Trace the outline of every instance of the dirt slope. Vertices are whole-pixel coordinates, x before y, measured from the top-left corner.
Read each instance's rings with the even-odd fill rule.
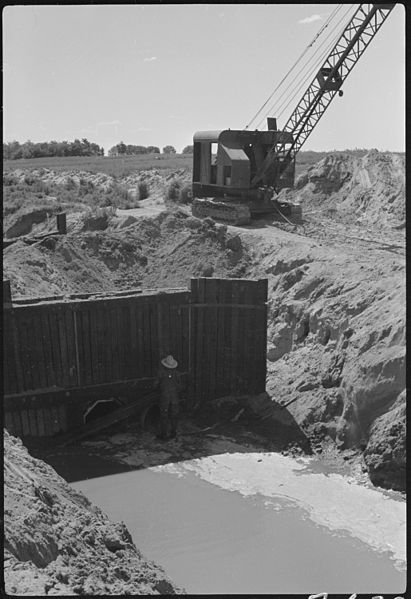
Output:
[[[283,403],[296,399],[288,410],[306,431],[324,438],[329,436],[343,447],[356,447],[364,449],[372,480],[384,486],[405,489],[405,260],[383,251],[373,251],[374,261],[360,250],[325,247],[277,236],[277,240],[260,247],[259,266],[269,278],[269,310],[268,347],[269,369],[268,391],[276,401]],[[375,255],[380,253],[376,267]]]
[[[362,225],[370,225],[379,230],[400,224],[405,218],[405,156],[400,154],[384,153],[374,150],[361,157],[345,154],[331,154],[310,168],[297,179],[294,191],[283,191],[283,196],[292,201],[299,201],[302,205],[305,213],[316,210],[330,213],[335,220],[352,224],[356,222]]]
[[[20,240],[4,250],[4,277],[11,279],[13,295],[34,295],[100,291],[141,287],[147,288],[187,286],[191,276],[242,276],[247,270],[247,258],[244,254],[238,236],[227,234],[225,226],[216,225],[211,221],[203,222],[188,216],[185,212],[175,210],[148,217],[123,216],[109,219],[103,218],[77,219],[78,231],[53,239],[47,239],[30,246]]]
[[[4,455],[5,469],[4,492],[4,507],[5,589],[8,594],[25,595],[53,595],[178,594],[183,592],[168,579],[162,569],[144,558],[136,548],[124,524],[114,524],[82,494],[75,491],[47,464],[30,456],[21,442],[4,431]]]

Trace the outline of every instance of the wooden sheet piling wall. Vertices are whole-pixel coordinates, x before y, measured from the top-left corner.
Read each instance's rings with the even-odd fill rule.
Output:
[[[4,396],[6,401],[5,424],[8,429],[19,435],[46,436],[68,428],[68,404],[64,400],[64,391],[71,393],[77,390],[92,388],[111,383],[153,379],[156,375],[160,358],[170,353],[176,356],[183,372],[188,372],[189,344],[188,290],[155,294],[64,302],[42,302],[26,305],[5,305],[3,319],[4,328],[3,345]],[[40,397],[52,392],[63,396],[63,400],[39,407],[39,402],[29,409],[22,409],[21,402],[22,396]]]
[[[264,392],[265,388],[266,370],[267,280],[257,280],[202,278],[191,280],[191,302],[190,306],[191,318],[191,398],[193,403],[198,403],[219,397],[231,395],[241,395]]]
[[[4,303],[3,333],[5,425],[11,433],[21,436],[48,436],[69,429],[78,423],[75,401],[104,386],[134,385],[140,381],[146,390],[154,382],[161,357],[171,353],[178,359],[180,370],[189,374],[188,398],[190,405],[223,396],[258,393],[265,390],[266,364],[267,280],[259,280],[201,278],[191,280],[191,291],[173,291],[124,295],[97,298],[84,296],[70,301],[43,299]]]

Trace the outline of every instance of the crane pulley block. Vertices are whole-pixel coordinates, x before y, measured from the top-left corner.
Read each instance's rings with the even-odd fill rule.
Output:
[[[333,69],[329,67],[322,67],[317,74],[317,79],[321,89],[324,91],[337,91],[341,86],[343,82],[342,78],[338,70]]]

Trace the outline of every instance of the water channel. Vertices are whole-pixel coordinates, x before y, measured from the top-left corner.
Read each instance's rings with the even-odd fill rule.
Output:
[[[133,537],[133,541],[146,557],[161,565],[174,582],[193,594],[231,594],[274,593],[279,594],[350,593],[403,594],[406,583],[405,560],[405,503],[373,488],[364,487],[339,475],[318,472],[310,467],[310,459],[297,460],[277,454],[236,453],[211,456],[83,480],[72,484],[115,521],[124,521]]]

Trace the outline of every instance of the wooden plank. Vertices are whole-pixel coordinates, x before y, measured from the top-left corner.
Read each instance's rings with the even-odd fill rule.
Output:
[[[70,386],[75,387],[81,385],[81,380],[77,360],[76,336],[75,332],[76,326],[74,315],[75,306],[68,305],[63,307],[63,314],[65,323],[65,327],[67,346],[69,373]]]
[[[116,329],[115,334],[116,344],[115,365],[115,373],[116,378],[113,380],[122,380],[123,363],[122,365],[123,355],[123,347],[122,332],[121,311],[121,307],[116,305],[115,315]]]
[[[246,360],[247,360],[246,368],[247,374],[247,392],[254,394],[257,387],[256,385],[257,371],[256,373],[258,354],[257,356],[256,329],[256,318],[258,314],[258,310],[254,310],[247,312],[244,322],[245,328],[245,336],[247,348]],[[255,293],[250,286],[247,286],[247,294]]]
[[[198,301],[197,292],[197,279],[191,279],[190,284],[189,313],[189,372],[188,391],[189,399],[188,403],[190,407],[194,406],[196,402],[195,390],[196,370],[196,336],[197,324],[198,310],[191,310],[191,302],[195,302]]]
[[[77,330],[77,336],[79,352],[79,357],[81,376],[81,385],[90,385],[92,380],[91,375],[90,339],[90,334],[88,312],[83,306],[79,306],[76,312]]]
[[[76,356],[76,368],[78,376],[78,380],[79,386],[84,386],[86,383],[85,361],[83,339],[83,315],[81,310],[77,307],[73,309],[73,313],[74,337]]]
[[[110,378],[106,379],[114,381],[119,379],[118,374],[118,328],[117,309],[115,305],[112,305],[109,310],[110,317],[110,321],[109,323],[110,327],[109,331],[110,335],[111,360],[109,360],[110,366]]]
[[[93,383],[92,367],[91,346],[91,336],[90,325],[89,308],[85,306],[81,311],[82,317],[82,331],[81,335],[82,339],[84,362],[84,378],[83,380],[84,384],[88,385]]]
[[[202,310],[203,316],[202,350],[201,370],[202,374],[201,379],[201,388],[200,392],[201,402],[203,403],[209,400],[209,378],[210,360],[211,356],[210,351],[210,342],[211,326],[210,319],[212,310]],[[204,287],[203,296],[203,300],[207,302],[208,291],[207,284],[208,279],[203,278],[202,283]]]
[[[260,368],[256,369],[259,374],[256,386],[256,392],[264,392],[266,387],[267,357],[267,307],[266,303],[268,298],[268,279],[263,279],[258,282],[259,295],[258,300],[265,303],[264,310],[259,313],[257,317],[259,324],[257,328],[261,331],[260,344],[260,349],[261,355]]]
[[[133,354],[135,346],[135,340],[133,340],[134,333],[133,328],[133,310],[132,303],[130,302],[123,307],[123,324],[125,336],[124,346],[125,356],[125,371],[129,380],[133,377],[134,369],[134,361]]]
[[[203,399],[203,388],[205,372],[204,357],[205,346],[204,323],[204,311],[200,309],[197,319],[196,342],[196,370],[195,374],[196,378],[195,396],[196,400],[201,403]],[[199,302],[204,302],[205,298],[205,282],[204,278],[197,279],[197,294]]]
[[[230,376],[230,395],[236,395],[237,389],[237,368],[238,346],[238,322],[239,318],[238,309],[232,306],[230,310],[231,328],[231,353]],[[229,303],[235,304],[239,303],[239,282],[232,280],[231,283],[231,302]]]
[[[136,376],[144,376],[144,356],[143,358],[144,350],[143,342],[144,340],[144,313],[143,302],[139,299],[134,302],[134,307],[135,327],[137,343],[136,358]]]
[[[231,366],[233,350],[232,345],[232,308],[228,310],[223,310],[224,326],[224,335],[223,360],[223,391],[222,395],[225,396],[229,395],[231,391]],[[222,295],[223,301],[230,303],[231,301],[232,289],[232,280],[221,280],[220,284],[222,287]]]
[[[5,422],[5,427],[10,434],[12,435],[16,434],[14,432],[14,424],[13,420],[12,413],[8,411],[7,410],[4,414]]]
[[[12,304],[12,296],[11,289],[10,280],[3,280],[3,304]]]
[[[260,363],[257,369],[258,375],[256,386],[256,393],[260,393],[265,391],[266,383],[266,376],[267,354],[267,306],[264,313],[258,315],[259,325],[256,330],[260,332],[260,342],[258,354],[260,358]]]
[[[123,306],[121,311],[122,327],[123,332],[121,342],[123,354],[123,361],[121,375],[122,380],[132,378],[133,374],[132,351],[133,346],[132,341],[131,318],[131,308],[129,304]]]
[[[158,312],[157,314],[158,348],[158,362],[164,357],[175,352],[175,348],[171,346],[169,307],[169,302],[167,296],[157,296],[157,308]]]
[[[100,372],[100,382],[104,383],[111,379],[111,332],[110,313],[107,306],[99,305],[99,310],[98,317],[99,321],[98,325],[99,329],[99,350]]]
[[[98,310],[98,306],[97,306],[89,310],[89,319],[90,341],[90,373],[92,384],[97,384],[100,382],[99,373],[99,347]]]
[[[175,325],[173,333],[177,345],[180,362],[180,366],[184,371],[188,371],[188,351],[186,334],[189,332],[185,330],[187,322],[188,325],[188,312],[187,305],[188,299],[185,294],[181,294],[176,305],[173,307],[174,316],[172,312],[171,319],[175,318]]]
[[[237,356],[238,356],[237,367],[237,394],[242,395],[246,393],[247,376],[247,372],[249,365],[247,358],[248,350],[246,346],[246,321],[247,313],[251,311],[246,309],[246,311],[238,309],[239,318],[238,325]],[[253,286],[249,285],[250,281],[243,281],[239,283],[239,298],[240,304],[245,303],[246,299],[247,289],[249,289],[251,298],[253,297]]]
[[[59,413],[58,406],[54,405],[53,405],[48,409],[50,409],[51,417],[51,435],[54,435],[59,432],[60,428],[59,423]]]
[[[189,304],[190,294],[186,293],[181,300],[180,306],[181,312],[181,319],[182,341],[182,360],[184,367],[184,371],[189,371],[190,365],[190,315]]]
[[[36,414],[38,431],[38,436],[43,437],[41,436],[45,436],[45,425],[43,413],[43,409],[41,408],[36,408],[35,410]]]
[[[253,374],[253,359],[254,349],[251,336],[250,335],[250,326],[255,310],[249,310],[241,312],[241,327],[242,349],[240,356],[240,361],[239,368],[242,375],[241,390],[241,394],[245,394],[252,393],[253,386],[252,382]],[[250,284],[250,281],[245,281],[242,286],[242,298],[245,303],[252,304],[255,293],[254,285]]]
[[[28,410],[29,425],[30,433],[28,433],[32,436],[38,436],[39,432],[38,431],[37,416],[35,407]]]
[[[42,352],[44,356],[44,362],[47,379],[47,386],[50,387],[57,384],[56,379],[56,375],[54,370],[53,353],[53,349],[51,343],[51,337],[47,311],[47,307],[37,308],[38,313],[38,317],[33,319],[36,324],[40,324],[41,328],[41,334],[38,340],[42,347]],[[37,354],[37,367],[41,373],[42,368],[41,359],[39,359],[41,355],[40,350]]]
[[[100,381],[103,383],[111,380],[109,376],[109,371],[111,368],[111,352],[110,343],[111,335],[110,331],[109,312],[106,306],[99,306],[99,319],[100,341],[99,343],[101,355],[101,362]]]
[[[121,306],[117,305],[116,308],[116,350],[115,360],[116,376],[116,380],[120,380],[123,379],[124,365],[123,361],[124,359],[123,333],[122,310]]]
[[[60,352],[61,374],[61,385],[64,387],[70,387],[70,363],[68,355],[67,339],[66,332],[66,324],[62,307],[58,306],[56,309],[56,320],[57,332],[59,343]]]
[[[13,345],[12,316],[11,312],[8,310],[3,312],[3,362],[4,384],[4,394],[16,393],[18,390],[16,366],[16,358]]]
[[[208,358],[209,366],[208,373],[208,400],[216,399],[217,385],[217,372],[219,356],[218,353],[218,307],[213,307],[208,314],[208,319],[209,323],[208,327],[209,333],[209,339],[208,343],[209,347]],[[218,280],[207,279],[206,284],[207,296],[207,300],[213,304],[218,303],[219,291],[219,287]]]
[[[11,324],[12,344],[12,348],[15,366],[16,374],[16,380],[18,392],[24,390],[24,375],[22,363],[22,352],[21,343],[19,337],[16,314],[14,310],[7,310],[7,318]]]
[[[171,354],[174,355],[178,354],[178,348],[173,335],[171,321],[171,311],[173,300],[171,295],[167,297],[167,300],[164,304],[163,313],[165,324],[164,332],[164,336],[165,354],[167,355]]]
[[[21,376],[20,381],[20,391],[24,391],[32,388],[31,379],[31,369],[27,366],[28,358],[27,335],[26,329],[27,327],[25,320],[20,313],[19,316],[14,315],[14,332],[13,336],[16,364],[20,362],[20,372]]]
[[[55,376],[55,384],[59,386],[63,386],[63,382],[64,378],[63,373],[61,358],[61,354],[59,334],[58,325],[57,310],[57,306],[51,306],[47,308],[50,336],[52,351],[52,357],[53,365]]]
[[[56,432],[63,432],[67,431],[68,426],[67,425],[67,405],[63,404],[59,404],[61,405],[58,405],[58,431]]]
[[[147,349],[147,353],[149,357],[149,367],[147,372],[145,372],[145,376],[155,376],[157,375],[159,360],[159,348],[158,341],[159,343],[158,334],[158,308],[157,297],[154,302],[150,298],[146,305],[147,313],[147,331],[145,328],[145,337],[144,342]]]
[[[22,430],[22,435],[25,437],[29,435],[30,435],[30,430],[28,412],[27,410],[21,410],[21,414]]]
[[[29,338],[28,353],[28,357],[31,373],[32,385],[31,389],[44,388],[49,388],[48,364],[43,342],[43,325],[40,312],[38,311],[35,313],[27,311],[27,333]]]
[[[169,329],[170,335],[170,344],[173,349],[173,354],[178,362],[178,367],[181,371],[183,368],[182,335],[181,309],[178,304],[173,304],[173,303],[169,305],[169,311],[170,325]]]
[[[19,411],[16,410],[12,412],[12,414],[14,435],[20,437],[22,436],[23,430],[21,419]]]
[[[231,306],[228,310],[224,308],[220,310],[222,322],[222,346],[220,349],[220,359],[222,364],[220,379],[221,383],[220,396],[226,396],[230,394],[231,376],[231,361],[232,357],[231,334]],[[220,302],[226,304],[230,304],[231,300],[231,295],[232,281],[222,279],[219,281],[220,293]]]
[[[36,333],[34,328],[34,324],[31,320],[27,320],[24,316],[24,313],[19,313],[16,317],[16,324],[18,344],[18,352],[21,362],[23,384],[22,385],[22,390],[27,390],[34,389],[33,372],[34,374],[33,363],[30,348],[32,340],[36,338]],[[47,386],[47,382],[45,382],[45,386]]]
[[[44,426],[44,436],[51,436],[53,433],[53,427],[51,409],[50,407],[43,407],[42,410]]]
[[[116,332],[115,330],[117,325],[115,320],[116,312],[115,308],[113,304],[109,305],[111,306],[107,306],[107,324],[108,328],[107,347],[107,374],[106,381],[112,381],[116,380],[115,371],[115,363],[113,362],[114,358],[113,358],[116,348]]]
[[[133,362],[134,376],[139,377],[143,375],[143,321],[142,302],[139,300],[133,300],[132,321],[133,338],[132,340],[134,352],[133,357]]]
[[[107,312],[105,308],[99,305],[96,315],[97,322],[96,324],[98,332],[98,338],[97,342],[98,348],[98,374],[99,384],[104,383],[107,378],[107,350],[108,352],[107,343],[108,333]]]

